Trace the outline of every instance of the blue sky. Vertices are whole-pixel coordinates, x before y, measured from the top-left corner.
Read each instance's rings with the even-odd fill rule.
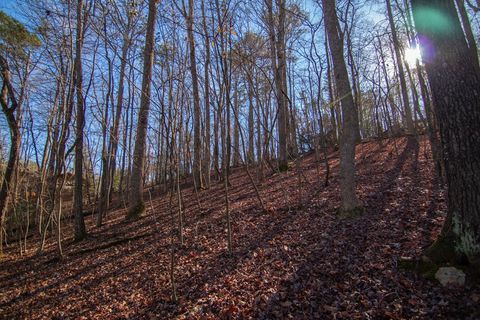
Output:
[[[5,12],[9,15],[15,18],[20,21],[22,21],[22,16],[18,14],[18,10],[17,8],[18,4],[18,0],[0,0],[0,10],[4,11]]]
[[[14,10],[13,10],[16,4],[16,0],[0,0],[0,10],[2,10],[12,15],[13,13],[14,15]]]

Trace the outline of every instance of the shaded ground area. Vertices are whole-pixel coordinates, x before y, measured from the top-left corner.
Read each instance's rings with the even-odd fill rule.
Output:
[[[444,191],[435,184],[428,143],[422,138],[419,144],[415,139],[402,138],[360,144],[357,148],[358,192],[367,210],[362,217],[349,220],[338,220],[334,209],[339,205],[338,158],[336,153],[329,155],[332,174],[330,187],[322,187],[325,169],[321,161],[317,170],[313,155],[309,156],[287,173],[272,173],[258,187],[269,213],[262,212],[244,169],[233,169],[230,194],[233,223],[233,255],[226,254],[226,233],[223,184],[218,182],[209,190],[199,192],[200,208],[191,187],[184,187],[186,227],[184,248],[175,247],[175,269],[178,303],[172,302],[169,275],[172,222],[167,195],[154,196],[148,203],[147,217],[133,223],[123,222],[124,209],[109,213],[106,225],[95,229],[92,216],[88,221],[90,236],[86,241],[75,244],[65,238],[66,259],[56,259],[54,239],[50,239],[47,253],[40,257],[31,256],[18,257],[13,249],[0,266],[0,317],[7,319],[19,318],[86,319],[166,319],[170,318],[213,319],[217,318],[300,319],[328,318],[347,319],[391,318],[395,319],[480,318],[480,291],[479,287],[443,288],[437,283],[397,268],[399,257],[416,257],[438,234],[445,215]]]

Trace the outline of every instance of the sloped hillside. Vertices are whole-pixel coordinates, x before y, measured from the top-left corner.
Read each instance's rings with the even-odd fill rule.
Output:
[[[268,212],[262,210],[244,168],[237,168],[232,171],[230,198],[233,232],[233,254],[227,254],[223,183],[216,183],[210,190],[200,191],[198,202],[192,187],[182,188],[185,205],[185,246],[179,247],[177,237],[172,238],[172,226],[177,220],[176,200],[166,195],[153,192],[146,217],[134,222],[124,222],[124,210],[111,211],[103,228],[95,228],[92,216],[88,221],[90,237],[81,243],[65,240],[65,259],[57,260],[53,238],[45,255],[34,257],[34,247],[28,257],[20,257],[11,253],[0,265],[0,314],[2,318],[65,319],[160,319],[178,318],[199,319],[233,318],[238,319],[321,319],[330,318],[345,319],[396,318],[401,319],[480,318],[480,289],[468,287],[459,289],[443,288],[437,283],[398,268],[398,258],[415,257],[438,235],[445,213],[444,191],[435,182],[428,143],[422,138],[419,143],[414,139],[401,138],[360,144],[357,148],[358,193],[366,208],[363,216],[347,220],[337,219],[335,209],[339,203],[338,170],[338,153],[332,153],[328,159],[332,169],[330,186],[323,187],[325,169],[322,162],[317,166],[312,155],[305,158],[286,173],[270,173],[258,187]],[[174,251],[174,272],[178,302],[172,302],[170,272],[172,247]]]

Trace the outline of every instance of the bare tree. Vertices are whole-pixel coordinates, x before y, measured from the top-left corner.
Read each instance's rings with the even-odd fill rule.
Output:
[[[355,170],[355,142],[356,138],[354,128],[355,114],[355,108],[347,70],[343,53],[343,39],[340,35],[338,20],[335,5],[335,0],[323,0],[323,13],[328,37],[329,47],[332,57],[335,81],[341,102],[343,122],[340,146],[340,183],[342,203],[340,208],[341,214],[347,216],[361,212],[361,205],[356,195]]]
[[[22,107],[26,92],[27,82],[29,71],[30,57],[28,52],[29,48],[38,46],[39,42],[38,38],[34,36],[18,21],[0,11],[0,24],[2,27],[0,31],[0,76],[2,81],[2,85],[0,91],[0,104],[3,112],[6,118],[10,133],[10,145],[7,165],[1,181],[0,194],[0,255],[3,242],[2,236],[5,216],[9,205],[10,196],[15,188],[14,182],[19,159],[21,139],[20,122],[22,111]],[[15,84],[10,67],[8,58],[15,60],[23,60],[24,75],[20,75],[19,90],[14,89]]]
[[[272,0],[265,0],[268,30],[269,34],[271,64],[276,90],[276,96],[278,107],[278,117],[279,170],[282,171],[288,170],[288,135],[289,131],[288,126],[288,102],[286,80],[286,59],[285,28],[286,0],[276,0],[276,6],[278,10],[278,26],[276,27]]]
[[[390,27],[392,34],[393,46],[397,63],[398,75],[400,83],[402,99],[404,109],[405,113],[405,119],[407,130],[407,132],[411,134],[414,133],[414,128],[408,90],[407,87],[402,55],[400,41],[398,37],[397,30],[394,20],[392,11],[391,2],[390,0],[386,0],[387,11],[389,20]]]
[[[148,11],[148,16],[146,32],[146,42],[144,52],[144,60],[140,108],[138,118],[137,127],[137,131],[133,156],[132,172],[130,179],[129,209],[127,215],[127,219],[135,219],[140,217],[145,211],[145,206],[143,194],[144,171],[146,144],[146,139],[150,106],[152,69],[153,69],[154,56],[155,28],[157,10],[156,5],[158,0],[149,0]]]
[[[83,23],[84,19],[83,18],[84,11],[83,0],[77,0],[77,21],[76,40],[74,70],[76,77],[76,97],[77,101],[76,120],[75,160],[75,182],[74,203],[75,225],[75,238],[77,241],[87,237],[83,213],[83,158],[83,138],[85,122],[83,87],[82,54],[84,28]]]

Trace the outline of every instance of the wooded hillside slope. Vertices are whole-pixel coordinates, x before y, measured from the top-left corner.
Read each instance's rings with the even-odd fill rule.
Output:
[[[186,183],[182,190],[185,219],[185,246],[174,248],[174,274],[178,303],[172,301],[171,270],[171,255],[172,217],[177,219],[176,201],[158,190],[152,192],[145,218],[129,223],[124,223],[125,209],[119,209],[108,213],[104,227],[95,228],[93,216],[88,218],[89,237],[85,242],[73,243],[73,229],[64,242],[64,259],[56,259],[55,239],[50,239],[46,254],[34,258],[34,247],[26,257],[20,257],[13,247],[0,266],[0,316],[5,319],[23,318],[42,319],[166,319],[170,318],[203,319],[223,318],[228,319],[301,319],[328,318],[347,319],[390,318],[401,319],[480,318],[480,288],[467,285],[463,288],[443,288],[436,282],[399,268],[399,259],[418,257],[438,235],[445,216],[444,190],[435,181],[429,145],[425,138],[399,138],[365,143],[357,145],[358,194],[365,206],[365,212],[360,218],[338,219],[335,209],[339,206],[338,153],[330,153],[329,160],[332,169],[330,186],[323,187],[325,169],[322,163],[316,164],[313,155],[305,157],[286,173],[270,173],[258,189],[268,211],[262,211],[244,168],[232,169],[230,197],[233,232],[233,255],[227,254],[223,182],[213,183],[211,190],[199,191],[199,204],[192,187]]]

